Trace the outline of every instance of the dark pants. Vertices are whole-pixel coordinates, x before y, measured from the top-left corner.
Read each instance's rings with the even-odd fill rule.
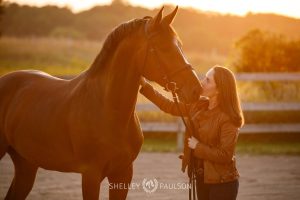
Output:
[[[199,200],[236,200],[238,192],[239,185],[239,181],[237,180],[231,182],[216,184],[209,184],[203,183],[203,178],[197,178],[196,180],[197,192],[197,196]]]

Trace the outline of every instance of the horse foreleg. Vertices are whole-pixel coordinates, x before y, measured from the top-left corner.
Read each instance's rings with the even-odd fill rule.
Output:
[[[131,182],[133,174],[133,166],[131,165],[126,169],[117,174],[114,174],[110,176],[108,176],[109,186],[109,199],[112,200],[125,200],[127,196],[129,186]]]
[[[24,200],[30,192],[33,186],[37,171],[38,167],[35,166],[30,163],[14,151],[12,150],[13,151],[9,151],[9,153],[13,161],[15,168],[15,175],[12,182],[8,192],[5,198],[5,200]]]
[[[82,173],[82,191],[83,199],[86,200],[98,200],[99,198],[100,186],[101,182],[103,179],[99,173],[91,172],[84,172],[86,173]]]

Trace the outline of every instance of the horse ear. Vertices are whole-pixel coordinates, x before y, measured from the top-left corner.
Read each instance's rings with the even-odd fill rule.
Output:
[[[164,5],[152,20],[151,18],[151,23],[150,21],[151,27],[156,27],[161,23],[163,10],[164,9]]]
[[[178,6],[177,5],[173,12],[166,16],[162,19],[162,23],[169,25],[173,22],[175,16],[178,10]]]

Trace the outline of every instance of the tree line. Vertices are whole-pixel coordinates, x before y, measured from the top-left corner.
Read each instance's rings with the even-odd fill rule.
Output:
[[[27,6],[23,6],[13,3],[4,5],[3,15],[0,24],[3,29],[3,36],[32,37],[32,36],[45,37],[50,36],[59,37],[82,38],[92,40],[103,40],[112,28],[125,21],[135,18],[141,18],[147,15],[153,16],[158,11],[139,7],[117,3],[111,5],[97,6],[88,10],[77,13],[73,13],[67,8],[60,8],[53,6],[35,7]],[[232,46],[233,42],[248,31],[256,28],[284,34],[291,37],[300,37],[300,20],[287,17],[270,14],[249,14],[244,17],[229,15],[222,15],[215,13],[202,12],[197,10],[181,8],[178,13],[174,25],[186,48],[204,51],[208,51],[215,50],[219,53],[227,53]],[[170,6],[166,6],[166,14],[174,8]]]
[[[217,13],[203,12],[193,9],[181,8],[173,25],[184,44],[183,48],[188,51],[205,52],[212,52],[220,54],[227,55],[233,50],[235,54],[234,60],[234,64],[239,71],[267,71],[276,66],[276,71],[283,71],[288,70],[295,71],[299,71],[299,52],[300,20],[288,17],[271,14],[255,14],[249,13],[243,17],[231,15],[221,15]],[[70,9],[53,6],[36,7],[30,6],[22,6],[15,3],[8,3],[4,4],[0,1],[1,5],[0,10],[0,29],[2,36],[23,37],[57,37],[77,39],[98,40],[104,40],[109,32],[116,26],[125,21],[135,18],[141,18],[145,16],[152,16],[158,11],[140,7],[136,7],[122,3],[124,1],[113,1],[112,5],[97,6],[88,10],[77,13],[73,13]],[[166,5],[165,13],[170,12],[174,7]],[[261,59],[269,60],[261,63]]]

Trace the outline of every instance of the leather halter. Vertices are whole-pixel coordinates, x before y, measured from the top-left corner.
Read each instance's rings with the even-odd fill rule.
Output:
[[[171,91],[170,87],[170,83],[172,83],[172,85],[174,81],[173,78],[180,73],[186,70],[190,70],[190,71],[194,70],[190,64],[186,64],[186,65],[178,69],[173,70],[175,71],[168,72],[167,68],[159,62],[160,60],[155,47],[151,42],[151,39],[157,35],[158,33],[159,32],[149,33],[148,30],[148,21],[147,21],[144,26],[144,30],[147,41],[146,57],[145,55],[142,71],[143,73],[145,66],[146,68],[146,63],[148,56],[149,52],[154,54],[158,62],[158,67],[164,71],[164,75],[162,79],[164,83],[164,89],[167,91]],[[181,88],[176,88],[176,90],[179,90]]]

